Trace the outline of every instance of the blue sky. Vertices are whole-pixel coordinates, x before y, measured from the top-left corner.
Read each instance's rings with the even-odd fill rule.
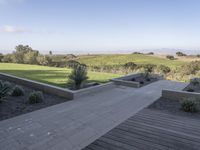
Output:
[[[200,50],[200,0],[0,0],[0,52],[10,52],[17,44],[27,44],[34,48],[43,52],[47,52],[51,50],[58,53],[78,52],[82,53],[103,51],[106,52],[111,52],[123,50],[159,49],[164,48],[187,49]]]

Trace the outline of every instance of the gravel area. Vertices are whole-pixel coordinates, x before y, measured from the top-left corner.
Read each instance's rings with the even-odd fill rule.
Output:
[[[152,109],[154,109],[165,112],[170,113],[175,115],[184,116],[192,117],[200,119],[200,111],[199,111],[195,113],[191,113],[182,111],[181,109],[181,105],[179,101],[178,100],[176,101],[164,98],[160,97],[162,98],[160,98],[147,108]]]
[[[2,103],[0,103],[0,120],[2,120],[10,118],[23,114],[27,113],[40,109],[47,107],[64,102],[68,101],[67,99],[50,94],[44,93],[43,92],[44,100],[42,103],[33,104],[29,104],[28,101],[28,97],[31,92],[35,91],[34,89],[19,85],[24,89],[26,95],[17,97],[11,96],[6,97]],[[13,88],[15,84],[11,83],[12,85]]]

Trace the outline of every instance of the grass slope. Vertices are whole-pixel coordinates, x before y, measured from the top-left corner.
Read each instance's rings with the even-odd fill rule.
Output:
[[[11,74],[16,76],[34,80],[41,82],[50,84],[62,87],[66,87],[67,85],[67,76],[71,71],[71,69],[63,68],[48,67],[44,66],[32,65],[21,64],[5,63],[0,63],[0,72]],[[90,82],[97,82],[102,83],[107,82],[109,79],[121,76],[119,75],[108,73],[89,72],[88,71],[89,81]]]
[[[85,64],[89,66],[92,65],[98,66],[105,65],[115,65],[124,64],[128,62],[133,62],[137,64],[153,64],[160,65],[162,64],[170,67],[173,68],[180,66],[187,62],[175,60],[170,60],[163,58],[158,58],[160,57],[146,55],[140,54],[111,54],[109,55],[97,55],[79,56],[81,57],[77,60],[80,62]]]

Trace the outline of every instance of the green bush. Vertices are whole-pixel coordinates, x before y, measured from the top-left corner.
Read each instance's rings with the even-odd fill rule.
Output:
[[[190,88],[186,90],[189,92],[194,92],[194,89]]]
[[[169,73],[171,70],[168,66],[162,65],[160,65],[157,67],[158,71],[159,71],[165,74]]]
[[[125,63],[124,66],[126,69],[130,69],[133,70],[138,66],[133,62],[127,62],[129,63]]]
[[[40,103],[44,100],[43,93],[39,91],[35,91],[29,94],[29,98],[27,99],[29,99],[29,103],[32,104]]]
[[[192,98],[186,98],[188,99],[184,99],[181,103],[181,109],[186,112],[193,112],[191,113],[196,112],[198,111],[198,105],[200,105],[196,102],[198,101]]]
[[[24,93],[24,89],[20,86],[16,85],[13,89],[12,94],[12,96],[23,96],[25,92]]]
[[[8,85],[3,83],[4,82],[0,81],[0,104],[2,102],[4,98],[10,94],[12,88],[10,88],[12,87]]]

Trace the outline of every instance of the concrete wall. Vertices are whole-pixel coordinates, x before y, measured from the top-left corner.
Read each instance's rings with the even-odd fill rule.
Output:
[[[125,86],[139,88],[140,87],[140,83],[139,82],[129,81],[117,79],[113,80],[112,80],[116,85],[120,85]]]
[[[165,98],[173,100],[183,100],[185,98],[195,98],[199,99],[200,97],[200,93],[191,92],[181,91],[169,90],[165,89],[167,90],[162,90],[162,97]]]
[[[31,80],[18,77],[11,75],[6,74],[4,73],[0,73],[0,80],[4,80],[12,82],[17,84],[26,86],[32,88],[36,90],[43,91],[43,92],[52,94],[63,97],[69,99],[73,99],[78,98],[82,96],[97,92],[111,88],[114,84],[110,82],[110,83],[103,84],[87,88],[78,90],[76,91],[71,90],[47,84]]]
[[[117,85],[121,85],[125,86],[138,88],[141,87],[140,83],[138,82],[131,81],[132,78],[136,78],[141,76],[144,74],[142,73],[138,73],[134,74],[130,74],[126,76],[121,77],[112,79],[111,81],[112,81]],[[160,80],[164,78],[162,75],[155,74],[151,74],[151,78],[152,77],[156,78]]]

